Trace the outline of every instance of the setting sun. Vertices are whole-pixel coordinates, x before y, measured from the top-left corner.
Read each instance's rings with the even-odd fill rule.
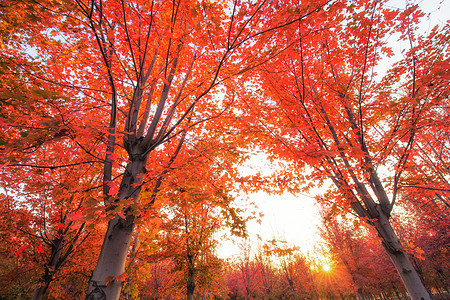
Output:
[[[323,267],[323,269],[325,272],[329,272],[331,270],[331,266],[327,264],[324,264]]]

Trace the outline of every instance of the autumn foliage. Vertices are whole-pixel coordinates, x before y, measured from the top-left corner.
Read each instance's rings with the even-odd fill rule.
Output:
[[[449,24],[442,24],[421,32],[425,15],[416,4],[396,9],[385,1],[256,1],[40,0],[4,0],[0,2],[0,264],[0,299],[252,299],[356,298],[410,295],[413,299],[448,296],[450,203],[449,166]],[[316,253],[305,253],[277,237],[267,242],[247,231],[247,222],[258,217],[239,202],[256,191],[271,193],[313,193],[321,210],[322,226]],[[242,250],[237,256],[226,260],[218,255],[222,237],[231,235]],[[257,152],[265,157],[272,171],[252,173],[246,167]],[[396,49],[398,43],[406,46],[400,54]]]

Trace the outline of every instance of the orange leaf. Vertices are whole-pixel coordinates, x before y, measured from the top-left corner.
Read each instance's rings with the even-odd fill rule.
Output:
[[[115,278],[118,280],[119,281],[123,281],[127,278],[128,274],[125,272]]]

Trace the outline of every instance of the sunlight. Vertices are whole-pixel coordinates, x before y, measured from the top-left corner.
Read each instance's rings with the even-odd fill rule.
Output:
[[[324,264],[323,266],[323,270],[326,272],[330,272],[331,268],[332,267],[328,264]]]

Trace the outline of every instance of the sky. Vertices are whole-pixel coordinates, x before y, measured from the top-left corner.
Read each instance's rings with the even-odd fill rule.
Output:
[[[320,239],[318,235],[318,228],[321,222],[319,208],[314,199],[315,193],[294,195],[289,193],[281,195],[269,195],[263,191],[247,196],[249,200],[256,203],[257,207],[257,211],[263,213],[260,224],[254,220],[248,222],[247,227],[250,243],[254,251],[257,244],[262,241],[269,241],[273,239],[283,240],[292,245],[298,246],[303,253],[314,256],[320,243]],[[422,21],[420,27],[422,32],[428,32],[437,24],[445,24],[450,17],[450,0],[426,0],[422,1],[409,1],[409,4],[414,3],[419,4],[427,16]],[[228,234],[224,232],[221,237],[221,245],[218,250],[218,256],[230,260],[239,256],[241,240],[237,238],[231,239],[227,239]],[[273,167],[260,155],[250,160],[248,167],[258,170],[269,169]],[[404,8],[407,2],[404,0],[391,0],[388,5],[398,8]],[[404,48],[410,46],[394,42],[393,46],[395,52],[400,53]],[[237,205],[245,205],[245,198],[243,195]],[[388,66],[393,60],[385,62]]]
[[[314,252],[318,241],[318,228],[320,224],[320,212],[314,198],[315,193],[309,194],[297,194],[285,193],[281,195],[277,195],[269,194],[261,191],[248,195],[243,195],[236,194],[237,201],[236,206],[242,208],[246,208],[250,211],[256,212],[257,219],[251,220],[247,223],[248,238],[252,246],[252,250],[255,251],[259,243],[270,241],[274,239],[287,242],[290,245],[299,247],[302,252],[306,254]],[[242,167],[241,174],[245,176],[259,172],[264,175],[268,175],[278,167],[265,159],[263,154],[260,152],[249,160],[246,165]],[[230,259],[239,257],[240,245],[244,242],[239,238],[230,238],[230,234],[226,230],[220,234],[221,246],[218,253],[221,258]]]

